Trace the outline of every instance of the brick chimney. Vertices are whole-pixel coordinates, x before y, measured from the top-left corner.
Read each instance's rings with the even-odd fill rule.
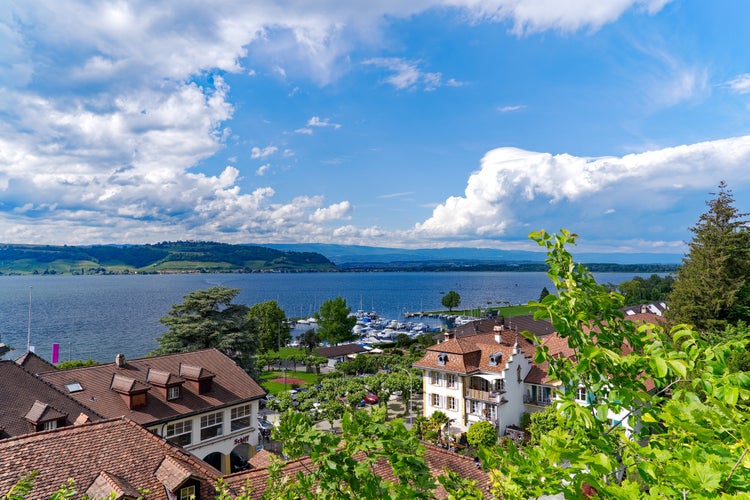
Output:
[[[118,368],[124,368],[126,363],[125,360],[124,354],[120,353],[116,355],[115,362],[115,366]]]
[[[502,337],[501,333],[503,329],[503,327],[499,325],[497,325],[493,327],[494,337],[494,339],[497,344],[502,344]]]

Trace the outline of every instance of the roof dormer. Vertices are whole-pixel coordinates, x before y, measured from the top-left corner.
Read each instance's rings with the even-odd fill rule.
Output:
[[[489,366],[500,366],[500,365],[502,361],[502,356],[503,356],[502,352],[498,352],[491,354],[489,357]]]
[[[135,409],[145,406],[147,402],[147,392],[151,389],[148,385],[126,376],[118,374],[114,374],[110,385],[110,389],[120,394],[130,409]]]
[[[444,366],[447,364],[448,360],[448,355],[445,353],[440,353],[437,358],[438,362],[438,365]]]
[[[162,395],[169,401],[179,399],[181,395],[181,387],[185,380],[185,379],[166,371],[157,370],[149,368],[147,374],[147,382],[152,385],[157,387]]]
[[[61,412],[37,399],[30,409],[24,417],[26,421],[30,424],[34,431],[49,430],[64,426],[67,419],[67,414]]]
[[[190,382],[200,395],[212,391],[212,384],[215,374],[202,367],[180,363],[179,368],[179,375]]]

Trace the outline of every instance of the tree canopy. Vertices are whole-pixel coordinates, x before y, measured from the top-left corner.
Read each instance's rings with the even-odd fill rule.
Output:
[[[553,356],[545,348],[537,347],[534,362],[547,363],[549,376],[561,384],[554,407],[564,424],[551,430],[534,446],[519,447],[507,441],[502,450],[480,451],[484,466],[492,470],[494,492],[505,499],[524,498],[561,493],[567,498],[712,498],[745,497],[750,489],[750,415],[745,406],[750,397],[750,374],[730,371],[726,362],[735,352],[744,352],[746,340],[707,346],[683,324],[668,333],[659,325],[639,324],[622,317],[622,296],[599,285],[585,267],[575,264],[564,246],[575,243],[576,236],[564,230],[559,234],[536,233],[531,236],[548,251],[549,274],[559,291],[537,304],[536,319],[547,318],[575,353],[571,357]],[[589,404],[575,402],[576,389],[582,387],[589,395]]]
[[[347,306],[346,300],[339,296],[339,297],[325,301],[314,315],[318,325],[317,331],[321,340],[333,345],[353,340],[357,337],[352,333],[352,329],[356,323],[356,317],[350,316],[351,308]]]
[[[160,319],[161,323],[168,327],[168,331],[156,339],[160,346],[149,355],[159,355],[192,351],[208,348],[216,348],[235,360],[239,365],[248,370],[252,368],[252,357],[256,348],[256,332],[254,322],[249,319],[247,306],[232,303],[240,289],[223,287],[213,287],[208,289],[195,291],[185,295],[182,303],[173,305],[168,314]]]
[[[733,324],[740,320],[750,320],[750,235],[744,213],[740,213],[734,205],[734,196],[723,180],[714,198],[707,202],[708,210],[701,215],[696,225],[690,228],[694,237],[689,243],[689,250],[678,270],[677,277],[668,299],[670,319],[677,323],[691,324],[700,331],[723,330],[727,324]]]
[[[282,347],[287,345],[291,339],[291,330],[287,321],[285,311],[280,308],[275,300],[254,304],[248,311],[248,317],[256,323],[257,333],[257,348],[258,352],[265,352],[271,350],[278,350]]]
[[[459,306],[461,301],[460,295],[455,291],[451,290],[442,297],[441,302],[444,307],[447,307],[450,312],[454,308]]]

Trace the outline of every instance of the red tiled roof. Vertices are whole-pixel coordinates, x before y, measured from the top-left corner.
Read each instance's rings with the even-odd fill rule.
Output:
[[[250,376],[231,359],[216,349],[129,360],[119,369],[114,363],[46,373],[39,376],[64,391],[67,383],[78,382],[83,390],[69,394],[73,398],[91,407],[107,418],[125,416],[142,425],[172,419],[184,414],[260,398],[266,393]],[[183,384],[178,399],[168,401],[163,391],[154,389],[147,391],[147,405],[130,410],[121,396],[109,387],[115,376],[123,383],[116,388],[150,387],[147,383],[147,376],[150,369],[177,375],[186,367],[196,367],[189,373],[200,377],[213,376],[212,390],[201,394],[190,383]],[[135,381],[131,386],[127,379]]]
[[[473,459],[430,445],[425,445],[425,451],[424,458],[433,476],[437,476],[447,469],[459,473],[462,477],[474,480],[487,498],[489,498],[489,476],[477,466]],[[249,482],[253,489],[251,497],[253,500],[260,499],[265,491],[269,474],[266,468],[235,473],[225,477],[227,483],[234,491],[238,491]],[[285,477],[292,477],[301,471],[308,471],[314,468],[312,461],[308,456],[297,460],[289,461],[282,470]],[[374,472],[383,479],[391,481],[395,480],[392,469],[385,458],[377,461],[374,467]],[[447,493],[443,487],[439,485],[434,493],[439,500],[447,497]]]
[[[57,368],[52,364],[30,351],[28,351],[15,360],[15,362],[29,371],[36,374],[51,371],[55,371]]]
[[[192,477],[205,479],[201,492],[201,498],[212,498],[214,489],[213,485],[220,475],[219,471],[180,448],[167,442],[128,419],[115,419],[100,422],[36,433],[0,441],[0,491],[5,492],[21,477],[34,470],[39,471],[32,494],[34,498],[47,498],[70,478],[74,479],[78,492],[117,492],[128,493],[134,488],[145,488],[150,490],[149,499],[167,500],[164,485],[155,475],[166,456]]]
[[[56,411],[59,417],[66,416],[65,425],[72,425],[79,417],[83,413],[93,420],[100,420],[104,417],[92,409],[70,397],[64,389],[60,391],[48,383],[38,378],[21,366],[9,360],[0,361],[0,396],[2,403],[0,407],[0,428],[5,430],[0,433],[0,439],[25,434],[32,431],[26,419],[27,415],[35,408],[34,414],[44,410],[43,404]]]
[[[485,333],[453,338],[441,343],[429,347],[423,358],[414,364],[415,367],[469,374],[480,370],[493,372],[502,372],[505,368],[505,364],[513,354],[514,344],[518,343],[520,354],[528,356],[533,354],[533,344],[515,332],[506,329],[490,333]],[[502,354],[502,360],[497,366],[490,364],[490,356],[497,353]],[[444,361],[442,364],[439,358],[441,354],[445,354]],[[499,336],[500,344],[495,338]]]

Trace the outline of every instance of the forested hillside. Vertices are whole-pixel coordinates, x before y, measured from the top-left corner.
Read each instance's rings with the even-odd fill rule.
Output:
[[[270,271],[287,272],[335,270],[335,265],[321,254],[310,252],[291,252],[250,245],[236,245],[208,242],[191,242],[184,241],[142,245],[55,246],[49,245],[0,245],[0,274],[87,274],[112,273],[219,272],[251,272]]]

